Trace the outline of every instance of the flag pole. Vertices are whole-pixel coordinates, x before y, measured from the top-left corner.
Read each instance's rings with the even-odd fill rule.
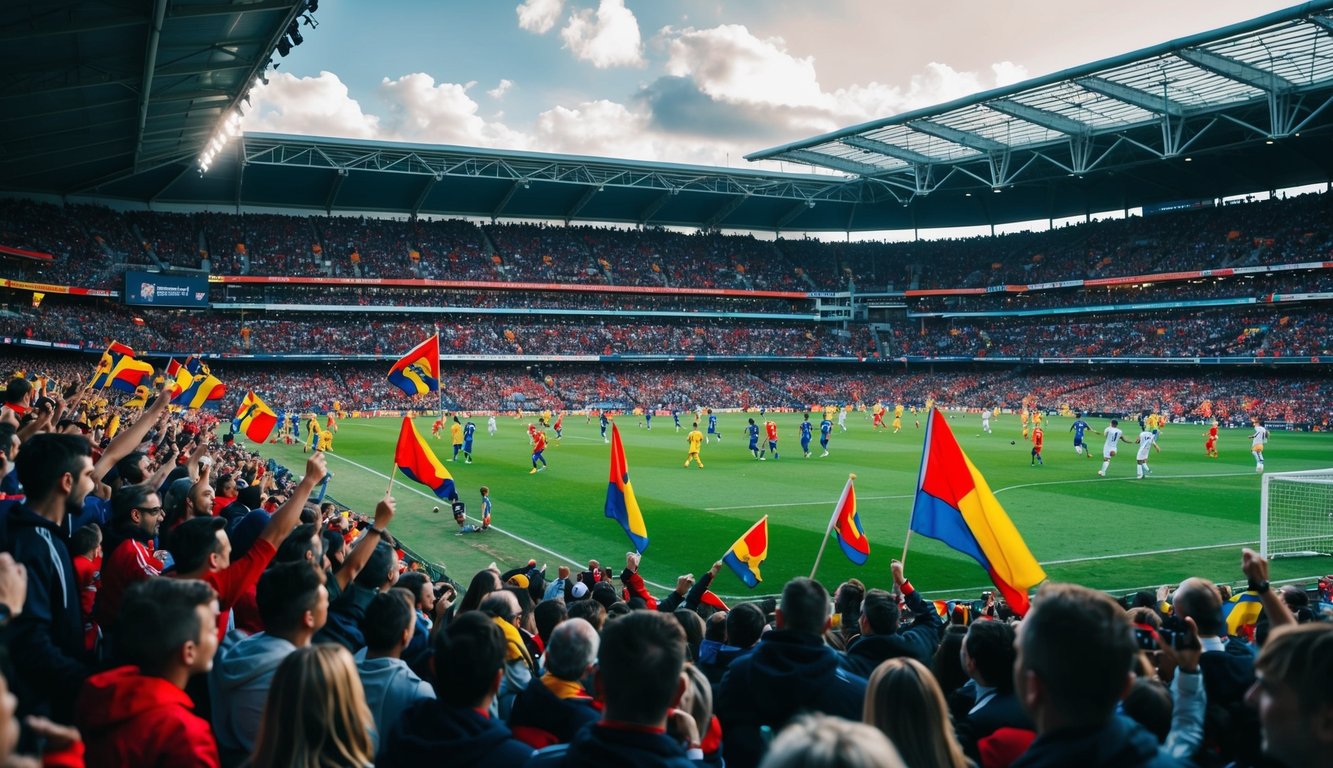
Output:
[[[905,538],[903,551],[899,562],[905,566],[905,563],[909,544],[912,531],[910,525],[910,517],[909,519],[909,526],[907,534]]]
[[[391,495],[392,490],[397,469],[397,462],[395,461],[389,480],[389,484],[386,490],[386,495]]]
[[[835,503],[835,508],[829,522],[828,526],[821,542],[820,548],[815,561],[809,579],[814,579],[830,534],[836,521],[839,508],[837,503]],[[855,473],[849,473],[849,482],[854,481],[856,477]]]

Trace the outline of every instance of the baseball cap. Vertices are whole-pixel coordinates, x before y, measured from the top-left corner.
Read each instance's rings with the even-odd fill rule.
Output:
[[[582,599],[586,597],[588,593],[588,586],[582,582],[576,582],[571,589],[571,594],[574,599]]]

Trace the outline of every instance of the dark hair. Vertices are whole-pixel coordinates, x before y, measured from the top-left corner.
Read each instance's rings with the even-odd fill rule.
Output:
[[[17,427],[10,423],[6,422],[0,422],[0,454],[12,459],[10,453],[13,443],[13,439],[17,434]]]
[[[67,473],[77,478],[82,466],[82,458],[91,457],[91,447],[88,439],[80,435],[42,433],[33,436],[24,442],[16,464],[17,477],[30,503],[36,504],[45,501],[55,490],[62,477]]]
[[[5,399],[6,403],[17,403],[27,394],[33,390],[32,384],[25,378],[16,376],[9,381],[6,388]]]
[[[485,596],[501,587],[499,575],[488,569],[483,569],[474,575],[458,605],[455,615],[477,609]]]
[[[312,561],[319,566],[318,556],[322,553],[315,550],[315,535],[318,527],[313,524],[296,525],[279,546],[272,561],[276,562]],[[319,540],[322,548],[323,540],[322,535]]]
[[[1034,672],[1041,680],[1052,708],[1058,708],[1073,725],[1104,724],[1123,694],[1138,650],[1128,618],[1118,604],[1106,594],[1073,584],[1049,583],[1040,589],[1018,633],[1023,670]]]
[[[538,634],[544,646],[549,645],[551,634],[557,626],[569,617],[568,611],[562,600],[549,600],[538,603],[534,609],[534,620]]]
[[[867,591],[861,604],[861,614],[865,619],[874,635],[891,635],[897,632],[900,619],[900,609],[896,598],[893,594],[881,589],[872,589]]]
[[[759,606],[752,603],[744,603],[733,608],[727,613],[726,630],[726,642],[730,645],[742,648],[749,648],[759,641],[766,624],[766,617],[763,611]]]
[[[600,603],[592,600],[575,600],[568,608],[567,615],[569,619],[582,618],[586,620],[596,629],[600,632],[606,623],[607,611]]]
[[[946,628],[940,643],[932,658],[931,668],[946,697],[966,684],[969,678],[961,663],[960,651],[964,643],[967,627],[955,624]]]
[[[343,549],[345,545],[345,540],[339,532],[335,530],[324,529],[321,533],[323,539],[324,553],[328,557],[332,570],[337,571],[342,565],[342,561],[334,559],[335,554]]]
[[[861,604],[866,592],[865,586],[860,580],[853,578],[843,584],[834,592],[834,611],[841,616],[841,626],[859,632],[858,624],[861,610]]]
[[[367,649],[372,652],[385,652],[395,647],[400,641],[404,631],[415,623],[415,613],[413,609],[416,599],[407,589],[394,588],[375,595],[366,609],[361,625]]]
[[[678,608],[672,614],[679,623],[685,634],[690,660],[697,659],[699,648],[702,642],[705,630],[705,624],[701,617],[693,611],[685,608]]]
[[[444,630],[437,634],[434,653],[435,675],[434,686],[439,700],[451,707],[474,707],[480,704],[495,684],[496,678],[505,663],[506,643],[502,630],[488,617],[481,612],[469,611],[455,617]]]
[[[1013,675],[1013,668],[1016,658],[1016,652],[1014,648],[1014,632],[1011,625],[1000,621],[977,621],[970,626],[965,637],[964,645],[978,672],[987,686],[997,688],[1001,694],[1012,691]]]
[[[606,718],[633,723],[658,723],[674,701],[686,659],[686,638],[679,622],[671,616],[659,612],[637,611],[607,624],[599,651],[600,679],[606,706]]]
[[[364,587],[372,589],[377,589],[387,581],[390,581],[392,576],[396,576],[398,560],[396,551],[384,541],[379,541],[366,563],[355,579],[355,583]]]
[[[1124,714],[1137,722],[1153,734],[1159,743],[1164,743],[1171,729],[1173,705],[1171,693],[1160,681],[1139,676],[1131,687],[1122,704]]]
[[[124,483],[131,484],[143,483],[147,478],[139,467],[139,462],[148,454],[137,450],[131,452],[114,464],[114,470]]]
[[[410,571],[401,575],[396,583],[396,587],[406,590],[412,598],[411,602],[414,607],[420,602],[422,589],[429,581],[427,574],[417,571]]]
[[[135,509],[142,509],[149,495],[157,494],[157,490],[146,483],[139,482],[135,484],[125,484],[113,492],[111,499],[112,516],[111,521],[114,525],[119,525],[129,522],[131,518],[131,512]]]
[[[829,617],[828,593],[822,585],[810,578],[798,577],[788,582],[784,587],[779,608],[783,614],[785,629],[816,635],[822,635]]]
[[[705,620],[704,639],[707,640],[720,643],[725,642],[726,636],[726,625],[727,615],[725,612],[717,611],[708,616]]]
[[[195,572],[205,564],[209,555],[221,552],[222,546],[215,533],[226,528],[226,520],[219,517],[195,517],[183,522],[171,531],[168,548],[174,559],[177,573],[187,574]]]
[[[89,523],[72,532],[69,549],[72,555],[83,556],[91,554],[102,541],[102,532],[96,523]]]
[[[196,608],[216,600],[218,595],[208,584],[200,580],[157,577],[136,583],[128,589],[117,616],[115,645],[122,660],[139,667],[146,674],[155,674],[167,669],[176,651],[186,642],[199,640],[202,626]]]
[[[1333,626],[1326,623],[1309,623],[1296,626],[1286,626],[1275,628],[1255,661],[1255,669],[1264,676],[1294,689],[1303,710],[1310,713],[1333,704],[1333,690],[1326,684],[1333,674]]]
[[[266,629],[270,634],[288,632],[300,627],[305,613],[314,609],[318,601],[318,590],[325,582],[324,572],[305,561],[272,564],[259,578],[256,593],[256,601],[260,615]]]

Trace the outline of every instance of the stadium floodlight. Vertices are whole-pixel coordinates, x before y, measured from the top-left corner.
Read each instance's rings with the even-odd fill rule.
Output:
[[[287,35],[291,40],[292,44],[298,46],[303,43],[303,38],[300,33],[299,28],[299,23],[294,19],[289,25],[287,29]]]
[[[285,57],[290,53],[292,45],[285,35],[278,41],[276,48],[280,56]]]

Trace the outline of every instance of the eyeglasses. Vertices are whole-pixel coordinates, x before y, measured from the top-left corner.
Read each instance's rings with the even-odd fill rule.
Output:
[[[155,516],[162,514],[165,509],[161,505],[156,507],[145,507],[139,508],[140,513],[144,515]]]

